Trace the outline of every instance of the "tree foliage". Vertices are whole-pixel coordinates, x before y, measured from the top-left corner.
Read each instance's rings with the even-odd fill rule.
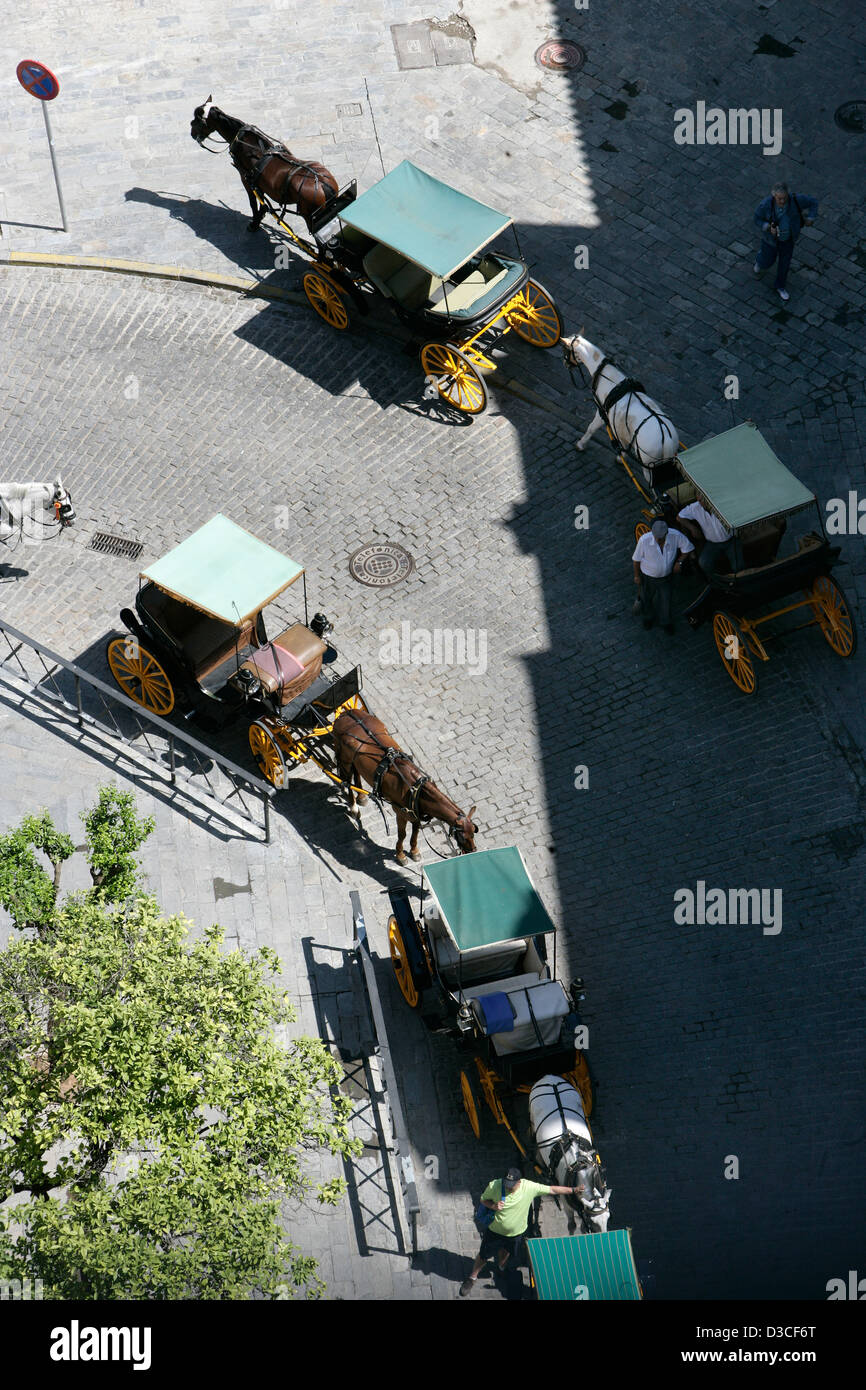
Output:
[[[140,869],[133,856],[154,829],[155,823],[152,817],[138,817],[132,793],[123,793],[111,785],[99,789],[97,805],[82,815],[87,839],[87,857],[97,896],[104,901],[121,902],[140,887]]]
[[[322,1146],[338,1156],[358,1151],[348,1132],[349,1101],[335,1092],[343,1071],[318,1039],[301,1038],[284,1047],[274,1036],[294,1018],[291,1006],[272,984],[279,958],[266,948],[254,956],[221,950],[223,936],[216,926],[190,946],[184,918],[162,918],[154,901],[143,897],[112,908],[80,895],[59,910],[50,934],[12,942],[0,959],[0,1278],[42,1278],[46,1297],[66,1299],[221,1299],[284,1296],[293,1289],[319,1292],[314,1262],[286,1241],[279,1220],[284,1199],[311,1197],[333,1204],[344,1188],[340,1178],[314,1186],[303,1171],[304,1152]]]
[[[57,831],[47,811],[42,811],[39,816],[26,816],[21,825],[0,838],[0,903],[10,914],[16,928],[40,927],[49,922],[54,911],[63,862],[74,853],[74,845],[69,837]],[[37,858],[34,850],[40,850],[49,861],[52,871],[51,877]]]
[[[317,1038],[280,1042],[295,1014],[274,982],[280,964],[274,951],[225,952],[218,926],[190,945],[185,918],[162,916],[156,902],[143,893],[134,853],[154,827],[151,819],[138,817],[131,795],[103,787],[97,805],[84,816],[93,889],[57,902],[60,868],[75,848],[44,812],[0,838],[0,899],[18,928],[36,927],[36,934],[14,939],[0,955],[0,1279],[41,1278],[45,1297],[64,1299],[226,1299],[320,1293],[316,1264],[286,1238],[281,1220],[287,1199],[336,1203],[346,1184],[339,1177],[314,1185],[304,1173],[304,1153],[318,1148],[343,1157],[360,1148],[348,1135],[349,1101],[337,1091],[343,1070]],[[50,876],[35,853],[42,852],[55,872]]]

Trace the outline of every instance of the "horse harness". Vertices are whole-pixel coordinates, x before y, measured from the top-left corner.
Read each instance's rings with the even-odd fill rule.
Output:
[[[228,151],[237,170],[242,173],[233,148],[239,141],[244,144],[242,137],[251,134],[264,144],[265,148],[251,168],[251,176],[256,183],[260,180],[265,165],[273,157],[278,157],[288,162],[291,167],[287,175],[287,182],[302,170],[319,184],[321,179],[316,167],[312,164],[295,160],[285,145],[274,141],[257,127],[250,125],[242,125],[229,144]],[[284,212],[287,203],[293,199],[288,199],[283,206]]]
[[[403,809],[411,819],[419,824],[428,823],[433,817],[420,815],[418,808],[419,799],[424,787],[432,780],[428,774],[421,772],[416,780],[410,784],[407,779],[394,765],[399,758],[414,764],[414,758],[397,747],[385,747],[370,729],[355,715],[356,722],[360,724],[366,735],[375,745],[383,750],[383,755],[378,762],[374,771],[370,795],[377,803],[382,801],[381,789],[384,778],[388,770],[393,770],[409,788],[408,800]]]

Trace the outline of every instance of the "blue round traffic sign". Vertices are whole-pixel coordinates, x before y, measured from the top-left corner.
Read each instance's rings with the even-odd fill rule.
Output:
[[[55,75],[44,65],[34,60],[24,60],[16,67],[16,74],[19,81],[26,91],[33,96],[43,101],[53,100],[59,93],[59,82]]]

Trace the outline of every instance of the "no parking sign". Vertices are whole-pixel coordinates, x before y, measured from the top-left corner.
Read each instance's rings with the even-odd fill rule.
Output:
[[[26,91],[41,102],[61,214],[63,230],[68,231],[67,221],[57,166],[47,104],[58,96],[60,88],[58,79],[45,65],[35,60],[23,60],[17,64],[16,73],[19,82]]]

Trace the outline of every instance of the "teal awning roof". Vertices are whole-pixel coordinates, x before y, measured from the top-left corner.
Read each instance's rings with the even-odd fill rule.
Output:
[[[465,951],[476,947],[554,932],[555,927],[530,879],[519,850],[511,847],[474,852],[425,866],[424,871],[443,918],[459,950]]]
[[[780,461],[756,427],[750,423],[744,423],[676,455],[676,461],[681,471],[694,485],[703,501],[729,529],[733,530],[778,516],[789,515],[806,507],[815,501],[814,495]]]
[[[218,514],[141,574],[173,597],[223,621],[236,626],[250,618],[303,574],[303,568],[222,515]]]
[[[404,160],[399,166],[340,213],[343,222],[387,246],[441,279],[446,279],[511,224],[511,218],[470,197],[459,192]]]
[[[601,1233],[581,1236],[529,1239],[527,1245],[539,1300],[580,1301],[638,1301],[642,1296],[630,1241],[630,1232],[627,1228]]]

